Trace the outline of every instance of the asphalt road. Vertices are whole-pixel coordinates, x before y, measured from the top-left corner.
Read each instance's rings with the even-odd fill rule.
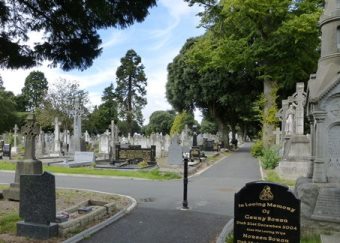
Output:
[[[201,243],[214,242],[224,226],[233,215],[233,207],[234,193],[241,189],[248,182],[258,180],[260,176],[258,162],[249,153],[250,144],[246,144],[238,151],[220,161],[212,167],[201,174],[190,178],[188,188],[188,199],[190,210],[185,211],[178,209],[182,206],[183,184],[182,180],[164,181],[155,181],[131,179],[119,179],[79,176],[56,176],[56,183],[58,187],[62,187],[86,189],[123,194],[134,197],[138,203],[138,207],[128,215],[111,225],[105,228],[90,238],[82,242],[86,242],[145,243]],[[14,174],[0,172],[0,183],[11,183],[14,179]]]

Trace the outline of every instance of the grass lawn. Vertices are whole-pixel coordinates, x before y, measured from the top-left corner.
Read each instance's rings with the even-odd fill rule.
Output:
[[[146,171],[126,171],[107,169],[98,169],[87,167],[71,168],[63,167],[47,166],[43,166],[43,170],[53,173],[73,174],[92,175],[109,176],[130,177],[147,179],[154,180],[165,180],[178,179],[182,177],[176,173],[170,172],[161,172],[157,169]],[[15,170],[15,163],[8,162],[4,161],[5,162],[0,162],[0,170]]]

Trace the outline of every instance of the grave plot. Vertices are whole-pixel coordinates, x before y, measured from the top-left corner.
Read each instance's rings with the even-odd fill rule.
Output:
[[[125,169],[139,169],[152,167],[157,164],[156,159],[156,146],[152,145],[151,148],[142,148],[139,146],[130,145],[126,147],[121,147],[120,145],[116,145],[115,153],[116,157],[112,162],[103,164],[104,163],[100,163],[96,164],[96,168],[102,168]]]

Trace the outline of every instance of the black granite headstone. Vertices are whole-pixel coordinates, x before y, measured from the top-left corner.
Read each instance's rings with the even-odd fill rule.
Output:
[[[23,221],[17,223],[17,234],[21,236],[26,236],[38,239],[47,239],[57,235],[57,225],[53,223],[56,219],[56,203],[55,182],[55,178],[51,173],[45,172],[40,175],[21,175],[20,180],[20,203],[19,214]]]
[[[0,140],[0,158],[1,160],[3,155],[3,151],[4,141],[3,140]]]
[[[4,144],[3,147],[3,157],[6,157],[11,158],[11,144]]]
[[[284,242],[291,243],[300,242],[300,202],[290,190],[288,187],[273,183],[263,182],[250,182],[235,195],[234,216],[234,243],[247,242]]]

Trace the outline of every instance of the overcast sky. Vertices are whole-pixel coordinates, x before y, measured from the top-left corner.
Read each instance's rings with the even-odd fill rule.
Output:
[[[24,70],[21,69],[12,71],[0,69],[0,74],[3,78],[6,89],[12,91],[16,94],[20,94],[25,79],[31,71],[36,70],[42,71],[50,84],[61,78],[79,81],[80,87],[88,91],[92,107],[101,103],[101,98],[104,88],[109,86],[112,81],[115,85],[115,73],[117,68],[120,64],[120,58],[124,56],[129,49],[134,49],[141,58],[145,68],[145,72],[148,79],[147,94],[147,99],[148,103],[143,112],[145,123],[148,123],[148,119],[152,112],[159,110],[166,110],[171,108],[165,97],[165,86],[167,78],[167,66],[179,52],[180,49],[188,38],[197,36],[203,33],[203,29],[198,29],[199,19],[196,15],[199,10],[195,7],[188,7],[187,3],[182,0],[159,0],[156,7],[150,9],[150,13],[142,23],[137,23],[130,27],[124,30],[110,29],[100,32],[103,42],[103,51],[100,57],[94,60],[94,64],[85,71],[75,71],[65,72],[57,68],[53,69],[47,67],[47,64],[32,69]],[[40,39],[40,35],[34,35],[30,41],[33,42]]]

